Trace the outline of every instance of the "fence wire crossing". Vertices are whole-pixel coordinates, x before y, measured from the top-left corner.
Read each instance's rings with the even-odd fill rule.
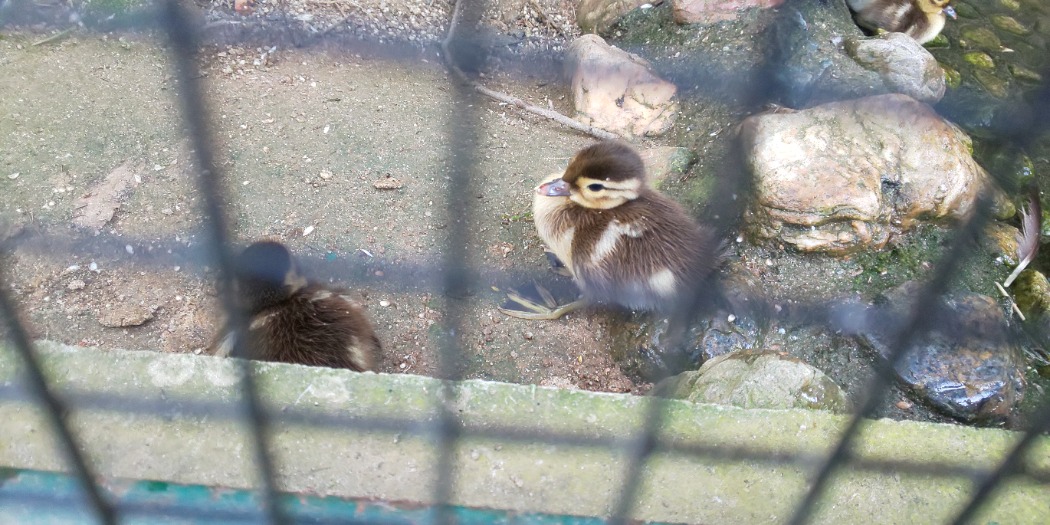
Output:
[[[657,396],[646,399],[642,426],[626,437],[599,437],[464,423],[455,413],[458,380],[462,380],[464,307],[461,301],[445,301],[438,353],[439,378],[444,384],[433,401],[439,416],[429,423],[403,418],[332,416],[292,408],[278,412],[266,408],[260,400],[252,361],[240,359],[240,405],[186,401],[154,402],[88,392],[68,392],[69,402],[51,389],[6,285],[0,288],[0,313],[7,324],[10,342],[22,361],[28,394],[14,387],[0,387],[0,400],[20,400],[35,403],[45,412],[87,504],[99,522],[109,524],[151,509],[110,501],[68,422],[71,408],[184,417],[188,414],[243,420],[249,428],[261,508],[255,516],[235,516],[278,524],[297,522],[278,486],[281,469],[271,449],[270,437],[280,425],[301,423],[321,428],[366,429],[433,437],[438,445],[430,522],[444,524],[457,522],[452,503],[455,492],[457,443],[470,436],[514,442],[617,449],[626,456],[624,481],[605,517],[612,524],[631,523],[650,457],[657,453],[814,469],[812,482],[788,521],[794,525],[811,522],[836,472],[845,468],[884,473],[907,473],[970,479],[975,488],[952,523],[968,523],[1008,477],[1023,476],[1041,483],[1050,483],[1050,473],[1028,468],[1023,461],[1035,440],[1050,429],[1050,403],[1045,403],[1030,416],[1027,428],[995,469],[966,468],[947,464],[879,461],[855,457],[852,448],[862,432],[863,422],[887,396],[895,380],[894,368],[914,341],[932,329],[938,318],[929,314],[948,289],[960,265],[972,252],[972,241],[991,220],[991,197],[979,198],[976,209],[959,228],[938,262],[911,312],[895,336],[887,362],[876,362],[874,379],[861,394],[858,406],[831,453],[823,457],[774,453],[743,447],[686,445],[661,435],[669,402]],[[489,5],[483,0],[457,0],[453,9],[443,57],[458,75],[449,75],[452,112],[444,124],[450,177],[445,195],[450,222],[443,240],[443,258],[431,282],[446,297],[463,297],[483,273],[467,257],[476,218],[470,194],[461,190],[479,179],[480,108],[484,103],[473,86],[461,81],[459,74],[478,72],[485,53],[449,57],[449,50],[482,45],[476,36]],[[182,116],[195,156],[196,179],[206,231],[206,253],[189,257],[211,257],[223,282],[232,279],[233,260],[222,168],[214,157],[213,114],[203,93],[197,62],[202,45],[190,15],[178,0],[164,0],[158,9],[119,22],[122,28],[161,30],[168,38]],[[411,45],[363,39],[344,41],[329,31],[299,33],[286,19],[275,21],[271,35],[285,34],[298,44],[334,43],[347,49],[369,48],[379,59],[412,55]],[[1020,146],[1046,132],[1047,119],[1031,118],[1024,129],[1015,129],[1007,139]],[[230,286],[220,286],[223,310],[242,334],[247,327],[246,315],[235,305]],[[808,320],[828,323],[836,306],[813,304],[798,308]],[[1050,115],[1050,88],[1044,85],[1035,102],[1036,115]],[[209,518],[190,508],[166,509],[164,515],[188,519]],[[236,338],[233,356],[246,356],[244,338]],[[11,9],[26,9],[24,19],[32,19],[32,6],[19,5]],[[746,187],[721,188],[729,196]],[[526,57],[521,67],[546,58]],[[240,34],[246,41],[255,37],[250,32]],[[89,242],[107,242],[104,235]],[[737,200],[726,198],[716,205]]]

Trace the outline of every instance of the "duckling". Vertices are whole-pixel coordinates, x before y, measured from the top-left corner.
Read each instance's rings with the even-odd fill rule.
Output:
[[[889,32],[901,32],[910,36],[921,44],[930,41],[940,33],[946,22],[946,15],[956,19],[956,13],[949,4],[951,0],[846,0],[850,8],[855,12],[858,25],[874,31],[880,29]]]
[[[608,140],[585,148],[573,157],[563,174],[549,176],[535,190],[533,205],[534,222],[541,238],[582,292],[583,299],[555,308],[551,296],[542,292],[546,305],[540,305],[511,293],[510,298],[531,311],[500,309],[509,315],[527,319],[555,319],[588,303],[622,306],[634,310],[668,312],[689,308],[721,260],[722,244],[714,230],[699,225],[678,203],[648,185],[643,160],[628,144]]]
[[[247,357],[260,360],[349,369],[357,371],[374,371],[381,345],[361,307],[341,289],[308,282],[298,271],[297,265],[288,249],[278,242],[262,241],[252,244],[235,258],[233,288],[238,306],[248,315]],[[227,356],[232,352],[235,335],[228,325],[211,346],[214,355]]]

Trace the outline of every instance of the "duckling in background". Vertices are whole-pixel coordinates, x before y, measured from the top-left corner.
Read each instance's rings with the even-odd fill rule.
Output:
[[[534,222],[541,238],[573,278],[584,299],[556,308],[549,294],[543,294],[546,305],[540,305],[514,294],[509,297],[529,312],[500,308],[507,315],[527,319],[555,319],[588,303],[619,305],[630,309],[665,313],[690,311],[721,260],[722,244],[714,230],[700,226],[678,203],[649,186],[642,159],[629,145],[608,140],[585,148],[575,155],[563,174],[551,176],[536,188],[533,203]]]
[[[956,19],[956,13],[949,4],[951,0],[846,0],[850,8],[855,12],[858,25],[873,31],[880,29],[889,32],[901,32],[910,36],[921,44],[930,41],[940,33],[946,22],[946,15]]]
[[[252,359],[367,371],[375,370],[380,343],[361,307],[342,290],[308,282],[298,271],[296,263],[287,248],[278,242],[262,241],[250,245],[235,260],[233,285],[238,305],[248,315],[247,354]],[[232,353],[235,334],[227,326],[210,348],[215,355],[228,356]]]

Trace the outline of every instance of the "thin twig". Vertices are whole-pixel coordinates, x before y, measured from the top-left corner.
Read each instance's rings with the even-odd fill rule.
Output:
[[[55,42],[66,37],[72,32],[73,28],[68,28],[63,30],[56,34],[38,41],[31,44],[31,46],[38,46]]]
[[[455,33],[455,29],[458,23],[458,3],[453,10],[449,27],[446,38],[441,42],[442,55],[449,68],[460,80],[469,85],[480,94],[496,100],[516,107],[524,111],[547,118],[572,129],[582,132],[602,140],[612,140],[621,139],[618,135],[602,129],[587,125],[557,112],[529,104],[518,98],[485,87],[473,81],[455,64],[450,51],[450,43]]]
[[[997,282],[993,282],[1003,297],[1007,298],[1011,305],[1012,311],[1016,313],[1022,322],[1026,321],[1026,318],[1013,299],[1001,284]]]

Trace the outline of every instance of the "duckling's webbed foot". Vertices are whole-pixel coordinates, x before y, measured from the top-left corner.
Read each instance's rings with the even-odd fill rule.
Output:
[[[544,287],[537,283],[533,283],[533,288],[536,293],[536,297],[528,297],[516,291],[512,291],[507,294],[508,301],[498,309],[506,315],[520,319],[533,320],[556,320],[569,313],[582,308],[585,304],[585,300],[579,299],[560,306],[553,295]]]

